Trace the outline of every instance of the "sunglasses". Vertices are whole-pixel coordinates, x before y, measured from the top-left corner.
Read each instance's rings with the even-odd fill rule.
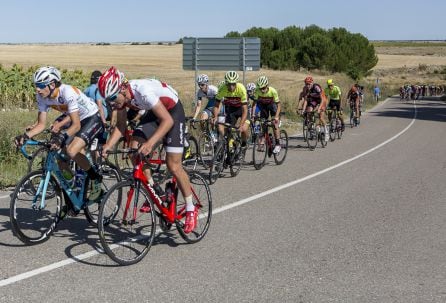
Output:
[[[34,84],[36,88],[43,89],[45,89],[48,85],[47,83],[39,82]]]
[[[203,87],[207,85],[204,83],[202,83],[197,85],[200,87]]]

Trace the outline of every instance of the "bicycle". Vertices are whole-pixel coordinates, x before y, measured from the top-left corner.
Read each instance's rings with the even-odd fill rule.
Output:
[[[205,169],[209,169],[211,167],[214,154],[218,140],[218,136],[217,132],[213,129],[210,117],[208,119],[200,121],[202,131],[201,132],[198,137],[199,155],[200,164],[201,163]]]
[[[146,177],[143,172],[144,157],[139,155],[137,163],[133,170],[133,178],[116,184],[110,189],[104,198],[100,208],[98,224],[99,237],[105,252],[112,260],[121,265],[129,265],[137,263],[145,257],[150,249],[156,234],[156,217],[159,218],[161,230],[168,231],[174,224],[180,235],[187,243],[194,243],[202,240],[208,231],[212,215],[212,199],[209,187],[204,179],[196,173],[189,173],[194,203],[199,214],[197,226],[191,233],[187,234],[183,231],[186,211],[185,202],[178,199],[178,191],[177,182],[174,177],[165,183],[165,195],[161,196],[149,185]],[[143,205],[148,206],[148,210],[143,212],[140,210]],[[137,149],[129,149],[129,153],[137,153]]]
[[[195,170],[197,167],[198,162],[202,162],[199,160],[200,154],[199,149],[199,145],[197,139],[190,133],[190,129],[187,123],[189,123],[190,127],[195,128],[194,124],[195,120],[191,117],[186,117],[186,124],[184,138],[184,146],[182,159],[183,165],[186,169],[190,169]]]
[[[355,102],[351,102],[350,100],[350,124],[351,128],[359,126],[360,122],[361,112],[361,106],[359,106],[359,116],[356,116],[356,106]]]
[[[318,112],[317,114],[317,110],[312,110],[314,111],[308,112],[306,113],[307,125],[307,131],[306,135],[303,136],[307,138],[307,142],[308,148],[313,151],[316,147],[318,142],[321,142],[322,147],[324,147],[328,144],[325,140],[324,132],[322,132],[320,122],[320,118]],[[319,121],[315,120],[318,119]]]
[[[341,139],[343,133],[341,120],[340,119],[339,114],[336,108],[332,109],[328,109],[327,112],[329,119],[329,131],[330,141],[334,142],[336,138]]]
[[[210,169],[209,174],[209,183],[211,184],[215,183],[218,178],[221,174],[225,168],[229,167],[231,176],[234,177],[239,173],[241,169],[242,163],[244,160],[246,146],[244,151],[241,145],[242,141],[241,142],[240,132],[237,128],[228,123],[218,122],[219,125],[223,125],[225,129],[225,134],[222,140],[220,140],[216,148]]]
[[[83,210],[88,222],[97,226],[98,205],[103,197],[100,197],[94,201],[88,200],[88,193],[90,181],[89,177],[85,174],[77,173],[71,181],[64,178],[62,172],[57,163],[58,160],[65,161],[69,161],[68,157],[60,151],[51,150],[50,145],[48,140],[42,141],[28,140],[24,146],[20,149],[26,158],[29,156],[26,152],[25,145],[35,145],[44,147],[47,151],[44,169],[30,172],[23,177],[16,186],[11,198],[10,207],[10,219],[14,235],[25,244],[30,245],[40,244],[48,239],[54,231],[57,225],[64,217],[62,212],[62,200],[68,209]],[[115,180],[120,181],[120,176],[117,170],[108,164],[101,164],[99,166],[99,172],[103,176],[102,189],[106,193],[110,187],[109,180],[113,181]]]
[[[275,129],[274,120],[270,120],[259,118],[254,119],[259,121],[261,126],[261,130],[255,135],[255,139],[253,145],[253,164],[256,170],[260,169],[265,165],[267,156],[269,157],[274,156],[274,160],[277,165],[281,165],[284,161],[286,157],[287,153],[288,145],[288,136],[286,131],[282,129],[279,133],[279,139],[281,150],[277,153],[273,153],[273,148],[274,150],[276,144],[273,136],[269,129]],[[279,126],[280,128],[280,121]]]

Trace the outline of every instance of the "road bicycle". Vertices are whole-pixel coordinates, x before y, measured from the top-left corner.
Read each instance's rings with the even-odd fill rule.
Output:
[[[269,120],[261,118],[254,118],[254,123],[259,120],[261,129],[255,129],[255,138],[253,144],[253,164],[256,170],[260,169],[265,165],[267,156],[269,157],[273,156],[274,160],[277,165],[281,165],[284,161],[286,157],[287,153],[288,145],[288,136],[285,130],[281,129],[279,133],[279,140],[281,148],[278,153],[272,153],[276,145],[276,142],[272,133],[273,133],[275,127],[274,120]]]
[[[62,151],[51,150],[49,141],[28,140],[20,149],[25,157],[29,156],[26,151],[26,145],[33,145],[45,147],[47,154],[44,169],[33,171],[24,176],[17,184],[11,197],[10,208],[10,219],[13,233],[24,243],[28,245],[39,244],[49,239],[58,224],[66,214],[62,209],[64,204],[66,209],[73,215],[82,209],[89,223],[96,225],[101,197],[93,201],[88,200],[90,178],[78,168],[76,175],[70,180],[65,179],[61,170],[58,165],[57,161],[70,161]],[[113,183],[121,180],[117,169],[106,163],[98,163],[98,169],[103,178],[101,187],[103,192],[107,192]]]
[[[116,184],[106,194],[100,207],[98,225],[99,237],[105,252],[112,260],[121,265],[128,265],[140,262],[149,251],[156,235],[156,217],[158,217],[161,231],[169,231],[174,224],[183,239],[190,244],[202,240],[208,231],[212,215],[212,199],[209,187],[204,179],[196,173],[189,173],[193,198],[193,202],[198,213],[198,222],[196,228],[190,233],[184,233],[184,223],[186,212],[186,204],[184,200],[179,198],[179,190],[177,184],[177,180],[173,177],[165,182],[165,193],[159,193],[153,186],[149,185],[146,177],[143,172],[143,167],[147,160],[142,155],[138,154],[136,149],[132,149],[125,152],[132,154],[137,154],[138,159],[133,171],[133,178]],[[141,207],[145,207],[144,212]]]
[[[341,139],[343,132],[342,125],[338,110],[336,108],[332,109],[327,109],[327,113],[329,121],[329,131],[330,141],[335,141],[336,138]]]
[[[310,150],[314,150],[319,142],[321,143],[322,147],[324,147],[327,145],[327,141],[325,141],[325,131],[324,127],[320,125],[320,116],[317,112],[317,110],[312,110],[314,111],[306,112],[306,120],[307,127],[305,136],[307,139],[307,145]]]
[[[361,115],[362,115],[361,110],[361,106],[359,106],[359,116],[356,116],[356,106],[355,102],[350,102],[350,124],[351,128],[356,127],[360,125]]]
[[[218,134],[212,125],[211,118],[204,120],[200,120],[199,122],[201,126],[201,131],[198,137],[199,155],[199,159],[201,164],[205,169],[209,169],[211,166],[218,140]]]
[[[235,127],[228,123],[218,122],[216,123],[224,126],[225,130],[225,134],[221,140],[219,141],[215,151],[209,173],[209,183],[211,184],[215,183],[219,176],[222,174],[223,170],[229,167],[231,176],[234,177],[240,172],[242,164],[244,160],[245,152],[247,147],[242,148],[242,142],[239,129]]]

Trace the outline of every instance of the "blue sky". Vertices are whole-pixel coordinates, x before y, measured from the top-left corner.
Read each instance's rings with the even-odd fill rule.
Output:
[[[0,19],[0,43],[81,42],[176,41],[183,36],[196,37],[221,37],[230,31],[242,32],[254,26],[283,28],[292,25],[303,27],[314,24],[324,28],[343,27],[351,32],[360,33],[373,40],[446,40],[446,0],[426,0],[422,1],[408,0],[377,0],[373,1],[333,0],[329,1],[321,0],[282,0],[228,0],[224,1],[166,0],[159,1],[141,0],[82,0],[70,1],[0,0],[2,15]]]

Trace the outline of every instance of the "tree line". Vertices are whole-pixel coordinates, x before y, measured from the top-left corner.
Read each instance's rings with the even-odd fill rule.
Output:
[[[261,40],[261,66],[277,70],[299,70],[303,68],[310,70],[326,70],[333,72],[345,73],[355,80],[359,79],[370,74],[373,67],[377,64],[378,60],[373,46],[366,37],[358,33],[351,33],[343,28],[334,28],[326,30],[314,25],[303,28],[293,26],[287,27],[282,30],[273,27],[267,28],[253,27],[242,33],[234,31],[227,33],[225,37],[229,38],[240,37],[259,37]]]

